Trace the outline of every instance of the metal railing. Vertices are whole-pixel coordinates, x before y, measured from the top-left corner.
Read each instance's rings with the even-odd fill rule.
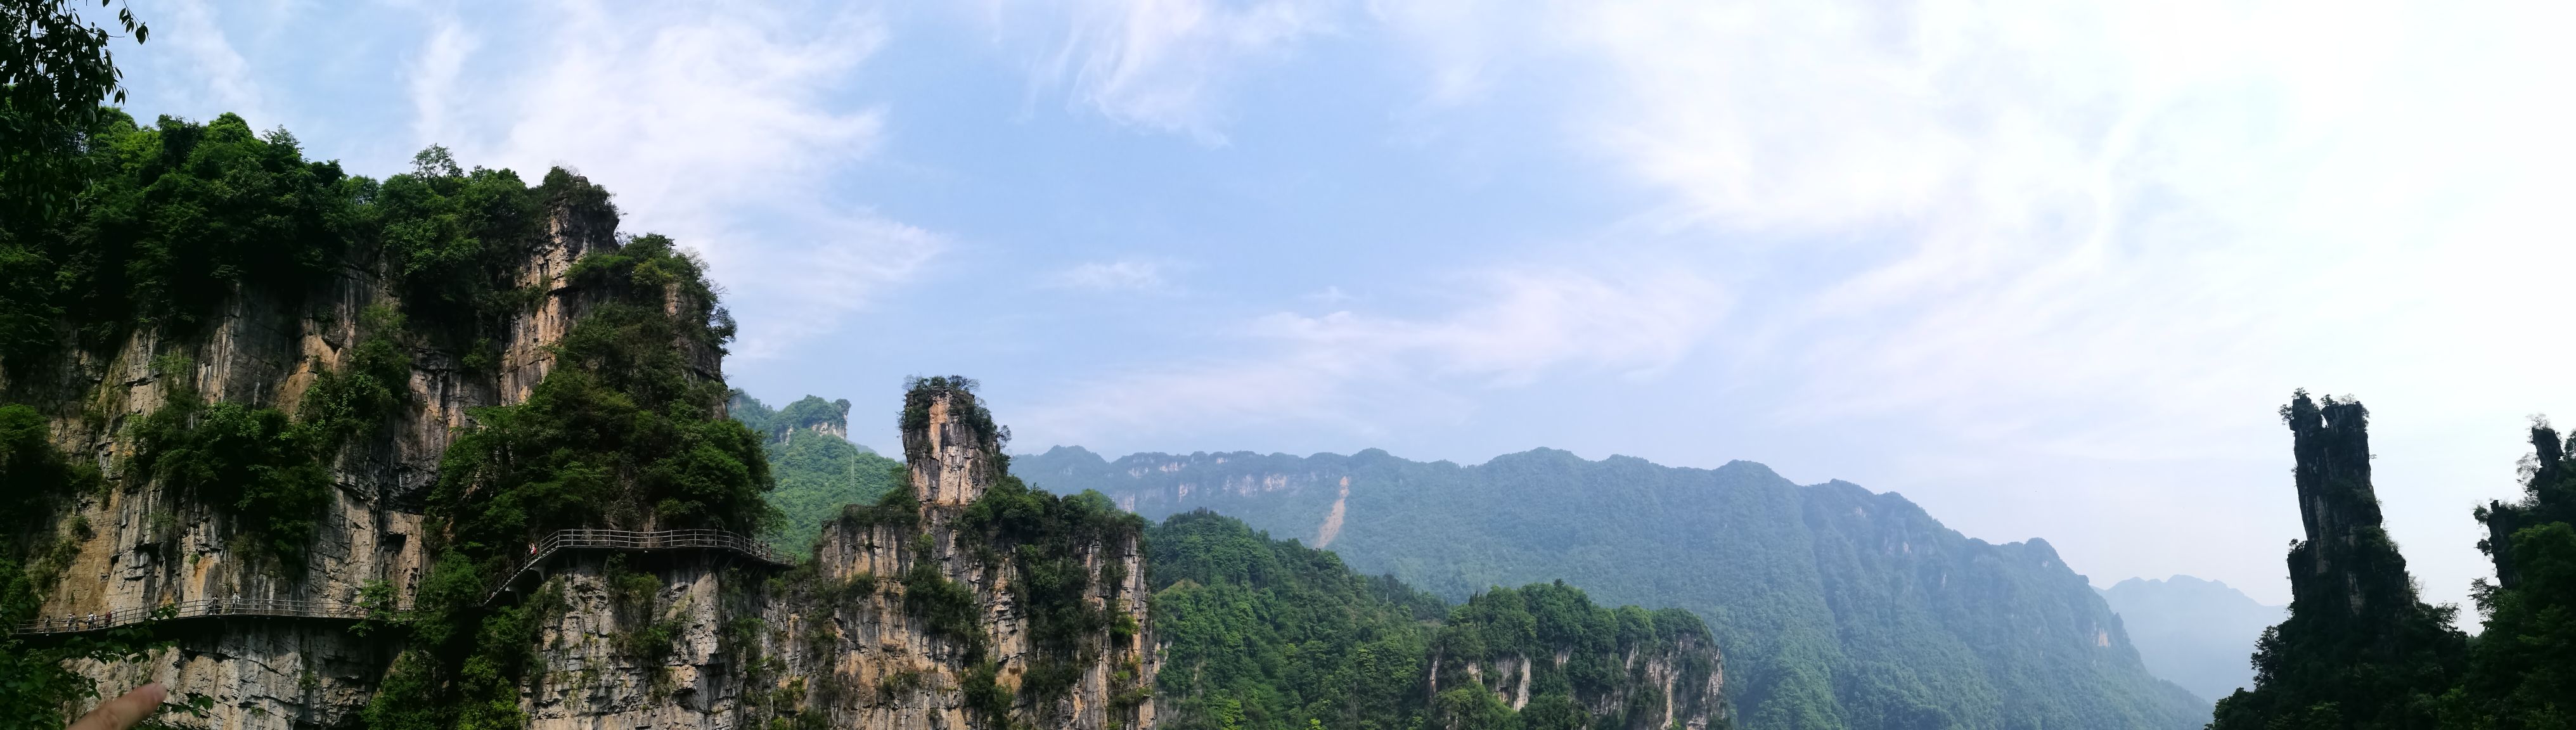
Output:
[[[546,562],[564,550],[596,549],[640,551],[707,549],[736,553],[764,563],[782,567],[794,564],[793,558],[745,535],[710,529],[639,531],[597,529],[559,530],[539,542],[486,593],[482,603],[488,606],[524,577],[541,570]],[[369,619],[369,610],[360,604],[328,601],[232,597],[184,601],[154,607],[113,610],[107,613],[40,617],[10,628],[11,634],[55,634],[97,631],[158,620],[222,617],[273,617],[354,620]]]
[[[722,530],[698,529],[643,531],[600,529],[571,529],[554,532],[531,547],[529,553],[504,574],[504,578],[487,591],[482,604],[488,605],[506,593],[524,577],[541,570],[547,561],[563,550],[600,549],[626,551],[652,551],[690,549],[710,549],[731,552],[776,566],[790,566],[795,562],[792,558],[750,537]]]
[[[271,617],[361,620],[368,618],[368,609],[358,604],[326,601],[231,597],[193,600],[153,607],[115,610],[107,613],[40,617],[11,628],[12,634],[59,634],[98,631],[153,621],[218,617]]]

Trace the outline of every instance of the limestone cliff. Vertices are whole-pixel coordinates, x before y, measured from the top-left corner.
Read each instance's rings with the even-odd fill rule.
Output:
[[[1510,706],[1528,727],[1618,728],[1626,730],[1703,729],[1730,725],[1723,695],[1725,678],[1720,655],[1709,629],[1694,615],[1676,608],[1650,612],[1631,605],[1614,609],[1594,605],[1580,590],[1556,583],[1489,590],[1454,610],[1433,643],[1426,680],[1436,724],[1448,728],[1484,726],[1475,719],[1481,707]]]
[[[910,394],[903,433],[911,490],[872,507],[852,507],[826,528],[816,547],[814,574],[777,601],[764,617],[783,665],[774,686],[802,696],[779,710],[817,716],[828,726],[877,728],[1000,727],[1005,714],[1017,725],[1090,729],[1151,726],[1150,688],[1157,661],[1146,620],[1147,595],[1138,521],[1113,509],[1028,491],[1007,475],[1001,432],[958,380],[931,379]]]
[[[2254,686],[2219,699],[2209,726],[2215,730],[2248,730],[2296,724],[2309,727],[2430,727],[2440,722],[2436,696],[2456,684],[2467,650],[2467,637],[2453,626],[2455,607],[2423,604],[2397,546],[2386,531],[2372,478],[2367,408],[2353,398],[2312,398],[2302,389],[2278,412],[2292,435],[2295,486],[2305,537],[2292,543],[2287,562],[2293,595],[2288,618],[2264,633],[2253,656]]]
[[[367,309],[391,300],[379,261],[352,256],[318,295],[243,287],[197,337],[167,338],[153,328],[139,328],[112,350],[71,352],[63,364],[5,384],[9,399],[50,409],[57,446],[102,468],[108,488],[76,497],[54,521],[70,557],[40,613],[47,617],[107,615],[212,599],[267,599],[354,607],[372,581],[389,587],[394,608],[408,604],[424,571],[421,496],[435,480],[441,456],[474,407],[515,402],[548,366],[543,351],[570,326],[584,295],[561,274],[583,252],[616,249],[613,211],[560,205],[547,213],[550,234],[529,252],[523,283],[541,296],[508,323],[495,347],[508,354],[499,367],[472,373],[448,350],[412,344],[404,406],[342,448],[328,467],[331,490],[302,565],[277,565],[242,547],[243,515],[141,478],[132,467],[139,450],[133,426],[177,397],[290,409],[323,371],[345,368]],[[282,618],[176,621],[162,629],[177,647],[143,665],[89,668],[111,690],[158,679],[180,694],[204,694],[216,702],[211,724],[224,727],[346,726],[352,724],[397,646],[348,634],[346,622]]]
[[[903,431],[912,483],[881,505],[855,506],[825,530],[813,562],[791,568],[723,550],[571,549],[534,555],[494,600],[450,609],[526,614],[536,648],[516,690],[524,723],[537,728],[761,727],[783,720],[800,727],[955,728],[1024,725],[1094,729],[1150,726],[1153,669],[1137,520],[1109,505],[1035,493],[1009,478],[998,429],[961,379],[932,379],[913,392]],[[8,384],[23,402],[31,391],[86,392],[65,402],[53,428],[62,449],[103,466],[108,488],[79,496],[55,521],[69,556],[42,614],[84,620],[207,601],[288,601],[341,614],[172,619],[155,628],[177,645],[139,665],[82,666],[111,693],[153,679],[215,702],[207,728],[357,727],[405,648],[400,630],[352,631],[360,605],[399,622],[424,591],[425,546],[458,538],[422,508],[449,448],[478,407],[522,402],[556,363],[558,342],[595,301],[568,275],[581,255],[618,252],[613,223],[592,211],[555,209],[545,244],[531,251],[518,282],[544,295],[499,328],[497,367],[474,372],[438,348],[414,347],[404,407],[344,448],[329,468],[333,489],[301,566],[280,566],[242,545],[242,514],[185,494],[134,470],[133,424],[180,398],[251,405],[291,404],[358,339],[361,311],[389,296],[363,261],[348,264],[328,295],[289,303],[249,291],[203,338],[166,342],[138,333],[108,358],[74,359],[59,381]],[[720,378],[711,352],[686,353],[699,375]]]
[[[909,729],[1026,726],[1099,730],[1149,727],[1154,717],[1149,693],[1156,661],[1145,626],[1144,566],[1135,529],[1084,530],[1057,514],[1029,514],[1063,502],[1008,481],[997,428],[963,388],[916,388],[923,418],[903,431],[913,479],[907,489],[876,505],[853,505],[824,529],[813,560],[773,579],[733,562],[692,556],[662,563],[593,558],[565,564],[535,596],[546,611],[541,646],[546,667],[524,695],[532,728],[548,729],[759,727]],[[983,501],[1000,484],[1006,505]],[[1051,574],[1032,578],[1026,570],[1034,561]],[[638,651],[638,635],[651,635],[656,645]]]

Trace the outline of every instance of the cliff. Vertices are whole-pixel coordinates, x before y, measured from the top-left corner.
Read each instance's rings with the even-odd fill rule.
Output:
[[[1319,725],[1354,730],[1496,730],[1644,730],[1724,728],[1733,723],[1724,701],[1725,675],[1714,638],[1702,622],[1685,610],[1598,607],[1582,591],[1558,582],[1490,589],[1455,608],[1390,576],[1367,577],[1350,571],[1335,554],[1255,531],[1238,520],[1203,510],[1171,516],[1150,531],[1156,627],[1168,662],[1157,677],[1163,726],[1185,730],[1295,730]]]
[[[1726,653],[1728,693],[1743,726],[1756,728],[2061,727],[2176,729],[2202,725],[2208,705],[2147,672],[2116,614],[2043,540],[1997,544],[1959,535],[1902,497],[1835,482],[1801,487],[1750,461],[1709,469],[1671,468],[1624,456],[1594,461],[1547,449],[1501,456],[1481,465],[1412,462],[1380,451],[1302,456],[1251,453],[1137,454],[1111,461],[1069,446],[1014,461],[1022,477],[1057,491],[1095,489],[1151,518],[1205,508],[1334,551],[1361,573],[1387,573],[1456,601],[1488,589],[1561,579],[1605,603],[1684,608],[1703,618]]]
[[[597,225],[601,210],[559,205],[545,213],[549,231],[527,251],[523,276],[540,301],[496,329],[501,365],[478,372],[460,365],[456,352],[417,341],[405,342],[401,403],[337,450],[311,518],[310,541],[299,551],[262,550],[253,534],[262,515],[173,484],[175,475],[148,473],[141,460],[156,455],[144,428],[151,416],[203,402],[294,409],[325,374],[349,371],[368,332],[368,311],[395,298],[378,257],[353,252],[330,267],[330,276],[311,292],[243,286],[195,333],[136,327],[111,348],[72,348],[61,362],[11,370],[7,398],[49,412],[53,444],[104,472],[103,489],[73,496],[48,521],[64,561],[38,616],[73,617],[144,612],[158,606],[229,600],[288,601],[332,607],[408,607],[429,567],[423,507],[443,455],[476,408],[519,402],[552,362],[548,350],[569,327],[588,295],[561,272],[586,251],[617,251],[612,223]],[[346,621],[279,618],[174,621],[161,634],[177,644],[142,664],[84,667],[111,690],[158,679],[178,694],[213,698],[211,724],[227,727],[346,726],[354,723],[400,644],[351,634]],[[370,584],[387,586],[391,593],[369,596]]]
[[[2305,538],[2292,544],[2287,560],[2293,595],[2288,618],[2265,632],[2257,644],[2255,684],[2217,702],[2212,730],[2246,730],[2292,725],[2324,728],[2431,728],[2446,713],[2439,698],[2454,684],[2465,663],[2468,639],[2452,625],[2456,607],[2426,605],[2419,600],[2403,558],[2385,530],[2371,475],[2367,409],[2355,399],[2312,398],[2301,390],[2279,412],[2293,436],[2294,482]]]
[[[1010,479],[999,430],[959,378],[921,381],[904,416],[908,482],[874,507],[858,507],[815,544],[820,560],[797,561],[749,538],[775,518],[763,436],[728,418],[721,360],[732,329],[696,259],[664,236],[622,236],[608,192],[560,168],[532,187],[509,170],[461,169],[438,147],[422,152],[413,172],[374,182],[301,157],[290,135],[257,133],[231,115],[202,125],[166,118],[147,128],[117,116],[86,153],[104,176],[82,193],[76,221],[42,229],[5,226],[8,335],[0,348],[0,616],[7,662],[3,711],[79,712],[81,685],[112,694],[154,679],[208,703],[205,716],[173,718],[181,726],[236,728],[643,728],[1125,726],[1150,725],[1152,669],[1137,521],[1097,497],[1056,499]],[[820,437],[844,427],[845,403],[795,426]],[[140,660],[93,648],[139,647]]]
[[[543,665],[524,688],[523,703],[531,729],[772,726],[892,729],[1031,726],[1097,730],[1150,726],[1154,714],[1148,687],[1157,662],[1145,624],[1144,561],[1132,518],[1094,512],[1024,488],[1008,477],[997,430],[959,378],[926,380],[910,393],[924,415],[904,429],[910,482],[875,505],[852,505],[823,529],[810,561],[766,576],[758,564],[706,554],[663,558],[606,553],[568,561],[529,594],[542,612],[538,642]]]
[[[917,383],[908,397],[903,436],[911,484],[872,506],[853,505],[822,530],[812,567],[763,613],[771,649],[783,662],[770,685],[785,694],[778,710],[833,728],[1057,727],[1081,730],[1151,727],[1155,716],[1149,688],[1158,663],[1147,621],[1139,521],[1103,503],[1030,492],[1008,474],[1002,436],[961,379],[935,378]]]
[[[1453,611],[1432,645],[1427,693],[1434,701],[1436,723],[1447,728],[1492,727],[1481,717],[1507,705],[1527,728],[1615,728],[1621,730],[1705,729],[1730,725],[1723,707],[1724,672],[1709,628],[1688,611],[1672,609],[1650,612],[1631,605],[1615,609],[1595,606],[1583,593],[1560,582],[1484,591]]]

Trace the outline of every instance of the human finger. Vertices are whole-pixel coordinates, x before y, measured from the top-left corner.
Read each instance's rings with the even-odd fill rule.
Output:
[[[66,730],[127,730],[154,713],[166,697],[166,691],[162,684],[153,681],[137,688],[115,699],[102,703],[70,726]]]

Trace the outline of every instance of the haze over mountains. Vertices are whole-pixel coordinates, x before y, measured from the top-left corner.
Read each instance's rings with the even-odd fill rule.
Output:
[[[1675,469],[1623,457],[1594,462],[1545,448],[1474,466],[1412,462],[1375,450],[1354,455],[1138,454],[1111,462],[1076,446],[1014,457],[1012,470],[1038,487],[1065,494],[1095,489],[1151,520],[1205,508],[1342,556],[1357,571],[1392,575],[1457,602],[1493,586],[1563,579],[1608,601],[1691,608],[1709,618],[1728,654],[1743,718],[1759,726],[1896,727],[1934,718],[1974,725],[2081,716],[2089,726],[2190,726],[2212,700],[2249,683],[2253,640],[2282,613],[2220,583],[2183,576],[2092,589],[2041,540],[1995,545],[1957,535],[1905,499],[1841,482],[1799,487],[1748,461],[1713,470]],[[846,411],[815,396],[775,409],[737,392],[735,416],[767,436],[779,488],[772,499],[789,517],[775,544],[795,551],[842,504],[877,499],[898,462],[846,441]],[[2037,641],[1997,642],[2024,623],[2039,624]]]
[[[2129,578],[2101,592],[2104,598],[2121,617],[2148,670],[2208,700],[2224,697],[2241,687],[2251,687],[2254,674],[2249,659],[2263,630],[2287,618],[2287,607],[2263,605],[2223,582],[2203,580],[2183,574],[2166,579]]]
[[[1759,464],[1738,461],[1714,470],[1665,467],[1625,456],[1594,462],[1548,448],[1507,455],[1476,466],[1408,461],[1374,449],[1353,455],[1136,454],[1111,462],[1078,447],[1014,457],[1013,471],[1041,488],[1062,492],[1096,490],[1149,518],[1203,508],[1238,517],[1255,527],[1329,548],[1362,572],[1385,572],[1454,600],[1491,588],[1560,578],[1608,602],[1687,608],[1707,618],[1727,656],[1740,718],[1750,726],[1767,728],[2058,727],[2194,728],[2206,720],[2207,703],[2149,673],[2109,606],[2040,539],[1996,545],[1952,532],[1904,498],[1838,482],[1800,487]]]

